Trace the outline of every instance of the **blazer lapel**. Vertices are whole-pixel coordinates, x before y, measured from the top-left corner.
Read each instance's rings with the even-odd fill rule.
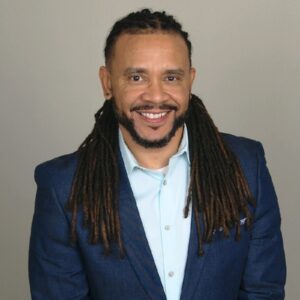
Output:
[[[120,153],[119,158],[120,183],[119,206],[120,218],[121,224],[122,236],[124,243],[126,254],[138,278],[146,293],[148,294],[150,299],[167,300],[160,279],[144,230],[143,226],[129,181],[122,158]]]
[[[187,260],[185,270],[184,278],[181,293],[180,300],[192,299],[193,295],[199,284],[209,250],[211,244],[204,243],[203,245],[204,255],[199,257],[197,253],[198,249],[198,240],[195,220],[194,219],[194,215],[192,212],[191,226],[191,230],[189,244]],[[203,224],[201,224],[201,228],[203,228]]]

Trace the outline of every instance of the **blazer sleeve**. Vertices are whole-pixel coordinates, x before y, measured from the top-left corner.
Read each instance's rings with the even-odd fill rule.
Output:
[[[270,175],[266,165],[266,162],[262,145],[258,142],[258,165],[257,184],[258,188],[256,208],[254,218],[254,222],[251,233],[251,237],[247,261],[239,293],[239,300],[282,300],[285,296],[284,288],[286,277],[286,267],[282,236],[280,228],[281,220],[277,199]]]
[[[45,172],[46,166],[37,167],[35,175],[38,187],[36,195],[35,208],[32,224],[29,251],[29,277],[32,300],[65,300],[69,299],[78,300],[89,300],[88,291],[88,284],[79,252],[76,246],[71,246],[70,241],[70,226],[62,204],[58,201],[57,190],[51,183]]]

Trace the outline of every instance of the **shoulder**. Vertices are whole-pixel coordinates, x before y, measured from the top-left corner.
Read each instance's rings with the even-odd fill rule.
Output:
[[[241,136],[237,136],[232,134],[226,133],[221,133],[221,135],[229,147],[235,152],[249,153],[254,152],[261,151],[262,149],[262,143],[256,140]]]
[[[70,185],[71,182],[75,173],[78,159],[78,151],[72,153],[63,155],[52,159],[42,163],[36,166],[34,173],[34,177],[36,182],[38,186],[43,187],[48,187],[60,185]]]
[[[222,133],[223,139],[227,145],[237,158],[240,164],[248,183],[253,195],[257,196],[258,188],[259,170],[266,167],[266,163],[264,151],[262,144],[258,141],[251,139],[234,135]]]
[[[225,133],[221,133],[221,135],[223,139],[227,145],[234,153],[237,156],[241,163],[245,162],[245,161],[249,162],[254,160],[257,161],[260,157],[264,157],[264,150],[262,145],[259,141],[244,137],[240,136],[236,136],[231,134]]]

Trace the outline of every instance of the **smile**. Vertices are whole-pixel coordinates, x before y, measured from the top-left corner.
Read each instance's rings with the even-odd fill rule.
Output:
[[[163,117],[167,114],[167,112],[163,112],[161,113],[140,113],[143,117],[154,120],[155,119],[159,119]]]
[[[152,111],[151,112],[147,111],[136,111],[141,118],[145,122],[149,124],[154,124],[152,125],[158,126],[163,124],[167,121],[170,111],[162,111],[158,112]]]

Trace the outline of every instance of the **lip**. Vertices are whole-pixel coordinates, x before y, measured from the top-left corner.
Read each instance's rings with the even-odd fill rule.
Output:
[[[136,112],[141,119],[149,124],[162,125],[167,119],[168,118],[171,111],[172,110],[166,111],[156,111],[149,110],[145,111],[136,111]]]

